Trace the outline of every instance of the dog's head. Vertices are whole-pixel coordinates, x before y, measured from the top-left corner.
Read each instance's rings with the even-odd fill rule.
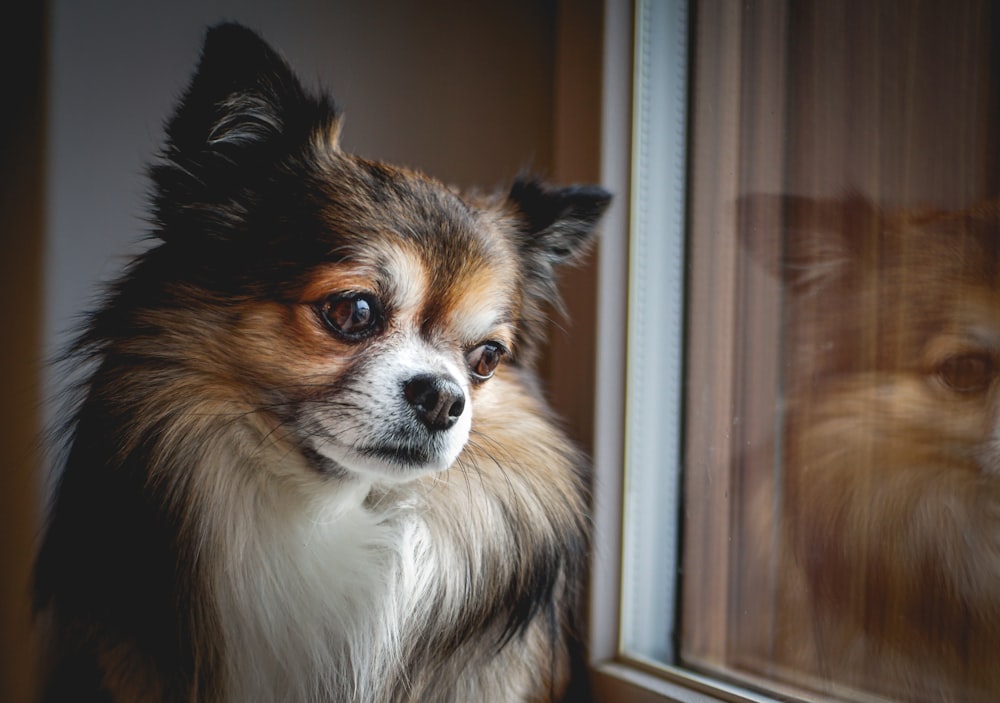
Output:
[[[524,178],[499,197],[466,198],[424,175],[346,154],[339,146],[340,114],[328,100],[307,94],[283,60],[248,29],[225,24],[209,31],[199,68],[170,123],[162,160],[153,169],[156,236],[162,241],[122,285],[119,298],[135,301],[128,321],[112,309],[96,326],[117,330],[131,326],[131,345],[183,366],[191,393],[225,398],[235,412],[242,405],[273,419],[275,436],[291,442],[319,472],[401,481],[450,466],[465,446],[482,397],[490,395],[494,377],[531,364],[540,343],[546,317],[558,302],[553,269],[584,251],[610,196],[598,187],[555,188]]]

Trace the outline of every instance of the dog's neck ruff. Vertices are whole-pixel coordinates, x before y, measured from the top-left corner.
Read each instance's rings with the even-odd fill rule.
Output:
[[[399,623],[407,621],[399,615],[401,592],[399,587],[404,531],[397,518],[387,520],[364,504],[372,486],[352,477],[329,478],[320,490],[309,496],[307,485],[286,480],[296,469],[275,474],[274,466],[299,461],[297,454],[269,450],[249,458],[236,442],[207,459],[216,465],[196,469],[196,476],[243,475],[244,481],[217,481],[212,490],[200,494],[207,499],[201,513],[211,552],[209,581],[219,619],[223,667],[222,682],[228,700],[340,700],[344,691],[353,691],[355,700],[380,700],[374,674],[398,661]],[[370,657],[365,666],[354,664],[362,653]]]
[[[440,669],[462,669],[484,654],[481,642],[470,642],[467,651],[457,642],[455,661],[445,662],[427,646],[430,641],[454,637],[460,623],[484,605],[475,601],[486,575],[474,557],[508,551],[510,537],[494,521],[505,509],[495,498],[464,484],[465,498],[477,504],[464,517],[459,533],[435,507],[435,497],[447,502],[448,479],[381,487],[357,478],[329,479],[319,491],[279,478],[267,463],[305,461],[276,449],[249,457],[235,446],[211,459],[230,466],[197,471],[204,477],[221,469],[251,477],[245,482],[226,482],[225,506],[219,504],[218,483],[203,515],[221,559],[212,559],[210,581],[219,619],[223,667],[222,682],[226,700],[403,701],[435,684],[427,676]],[[531,674],[496,657],[500,629],[488,652],[503,673],[491,687],[518,699],[528,691]],[[434,692],[433,700],[465,700],[484,691],[482,679],[494,676],[488,663],[476,662],[465,694],[457,690]],[[446,677],[462,688],[463,676]]]

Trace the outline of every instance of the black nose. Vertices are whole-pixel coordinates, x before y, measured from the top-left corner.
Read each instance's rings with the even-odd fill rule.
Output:
[[[419,420],[430,430],[437,431],[451,429],[464,411],[465,397],[462,388],[451,379],[436,375],[426,374],[413,377],[404,385],[404,395],[407,401],[414,410]]]

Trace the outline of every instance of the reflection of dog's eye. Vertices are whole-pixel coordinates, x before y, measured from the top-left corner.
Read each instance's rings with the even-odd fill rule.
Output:
[[[490,378],[494,373],[501,360],[507,351],[502,345],[496,342],[486,342],[471,350],[466,356],[472,377],[476,381],[484,381]]]
[[[341,293],[329,296],[318,308],[320,316],[327,327],[337,335],[348,341],[358,341],[379,330],[382,320],[382,307],[374,296],[363,293]]]
[[[949,388],[957,392],[967,393],[984,391],[988,388],[996,374],[996,368],[993,360],[989,355],[982,353],[967,353],[953,356],[948,358],[938,366],[936,372],[941,381]]]

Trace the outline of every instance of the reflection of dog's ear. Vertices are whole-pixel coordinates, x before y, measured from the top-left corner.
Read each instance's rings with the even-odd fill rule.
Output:
[[[878,210],[863,196],[856,194],[834,199],[815,199],[798,196],[752,194],[739,199],[740,244],[755,260],[797,292],[812,291],[858,270],[858,264],[871,259],[865,247],[877,246],[882,217]]]

